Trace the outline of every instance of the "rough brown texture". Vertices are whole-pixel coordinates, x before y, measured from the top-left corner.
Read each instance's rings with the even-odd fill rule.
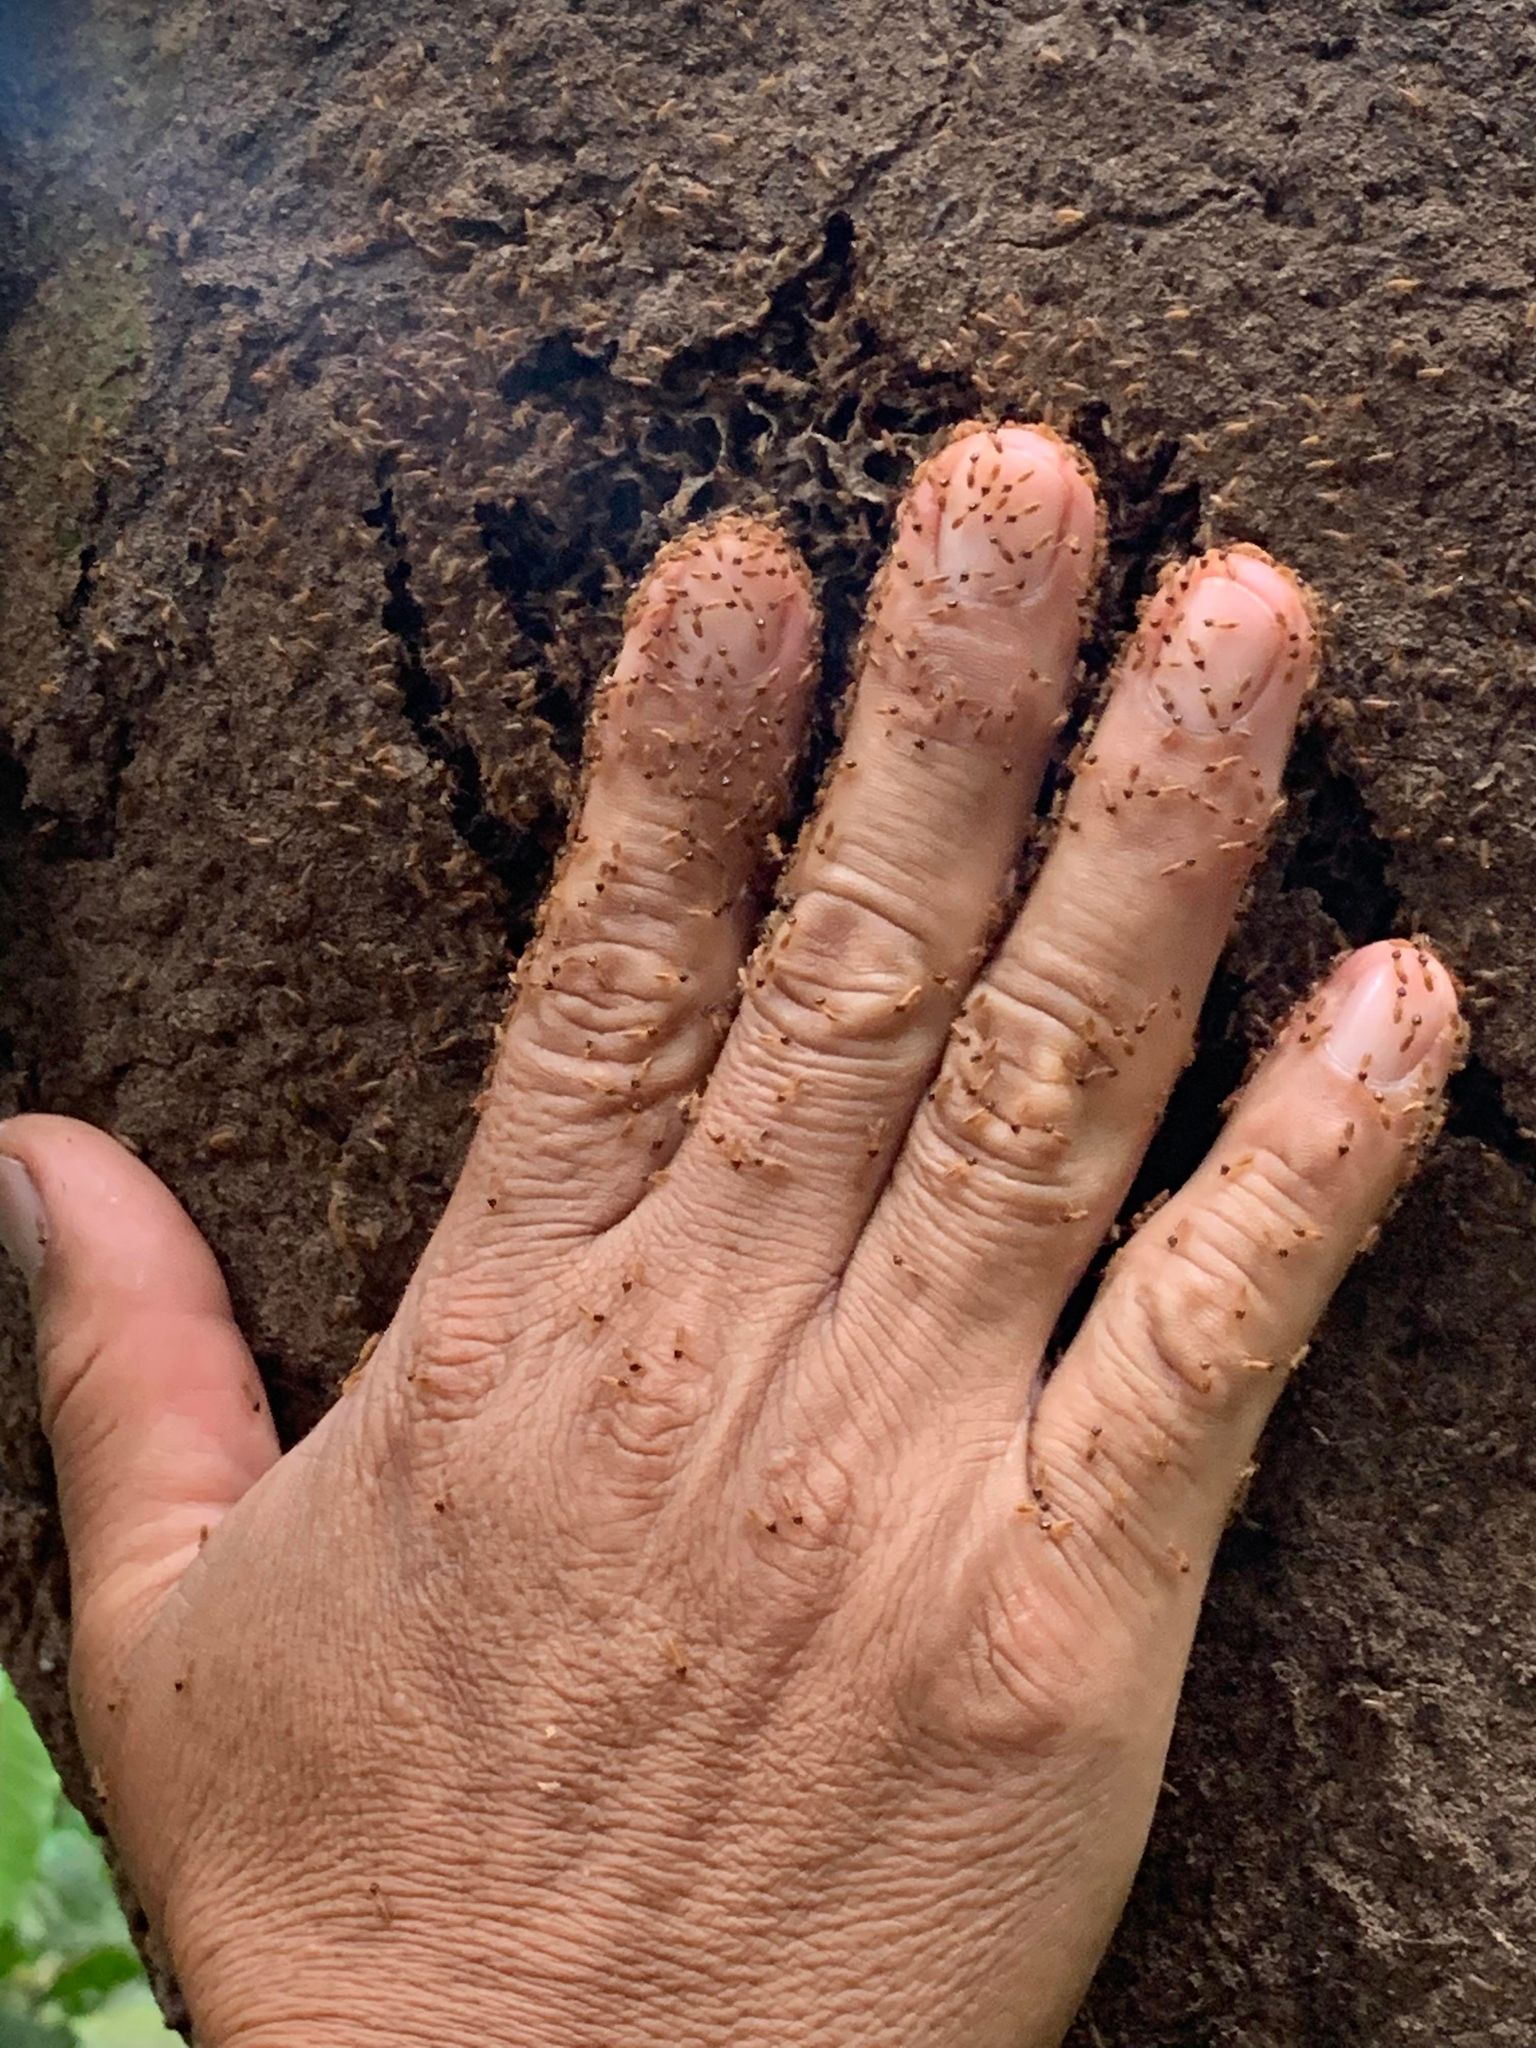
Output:
[[[0,558],[7,585],[0,683],[1,1107],[43,1105],[103,1122],[138,1147],[183,1196],[224,1260],[288,1435],[305,1429],[390,1308],[454,1172],[512,947],[548,870],[591,683],[613,650],[623,588],[658,542],[706,507],[777,500],[828,599],[830,702],[899,480],[933,429],[976,411],[1049,414],[1099,461],[1113,521],[1101,647],[1167,552],[1204,538],[1258,538],[1311,577],[1337,613],[1330,675],[1294,768],[1294,802],[1145,1189],[1189,1163],[1259,1026],[1339,942],[1422,925],[1470,980],[1479,1039],[1441,1153],[1340,1303],[1281,1417],[1216,1577],[1149,1860],[1075,2048],[1526,2045],[1536,2010],[1536,1627],[1532,1401],[1536,906],[1533,602],[1536,598],[1535,28],[1521,0],[878,5],[616,0],[270,0],[0,0]],[[0,1383],[0,1649],[66,1763],[64,1580],[18,1295],[6,1293]]]

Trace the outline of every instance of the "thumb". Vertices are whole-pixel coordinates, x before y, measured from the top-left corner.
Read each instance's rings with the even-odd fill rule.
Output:
[[[280,1451],[254,1362],[233,1320],[228,1295],[213,1255],[179,1203],[148,1169],[106,1134],[71,1119],[27,1114],[0,1125],[0,1237],[28,1280],[37,1331],[42,1421],[52,1447],[69,1558],[77,1660],[87,1685],[104,1678],[129,1651],[214,1525],[276,1460]]]

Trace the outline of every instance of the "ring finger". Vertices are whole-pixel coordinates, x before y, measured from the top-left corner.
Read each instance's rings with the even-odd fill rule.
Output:
[[[883,1285],[893,1262],[906,1266],[924,1305],[945,1327],[1000,1323],[1033,1354],[1043,1348],[1064,1302],[1111,1223],[1190,1048],[1202,998],[1273,813],[1299,706],[1315,675],[1315,640],[1309,604],[1294,578],[1254,548],[1215,552],[1166,574],[1121,665],[1101,724],[1083,744],[1056,843],[1017,922],[965,1003],[937,1081],[919,1114],[849,1276],[854,1313],[864,1287]]]

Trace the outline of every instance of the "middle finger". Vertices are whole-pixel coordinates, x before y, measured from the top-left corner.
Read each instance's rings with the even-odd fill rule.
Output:
[[[816,1286],[841,1271],[937,1059],[956,1007],[977,968],[1019,847],[1074,670],[1096,533],[1096,500],[1080,457],[1046,429],[963,429],[914,478],[871,612],[843,751],[789,874],[781,911],[745,972],[743,1003],[662,1197],[719,1241],[767,1249],[780,1276],[792,1246]]]

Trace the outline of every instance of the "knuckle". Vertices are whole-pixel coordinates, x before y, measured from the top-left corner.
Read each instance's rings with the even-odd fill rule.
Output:
[[[1324,1201],[1317,1173],[1270,1152],[1247,1152],[1224,1164],[1217,1196],[1186,1215],[1172,1202],[1143,1224],[1125,1254],[1125,1273],[1106,1298],[1105,1333],[1128,1361],[1138,1356],[1167,1378],[1203,1395],[1231,1374],[1232,1361],[1257,1368],[1270,1363],[1247,1355],[1274,1322],[1276,1303],[1306,1257],[1328,1247],[1328,1235],[1314,1220]]]
[[[775,924],[746,974],[750,998],[764,1025],[785,1043],[828,1052],[854,1038],[863,1043],[883,1038],[902,1039],[923,998],[939,981],[923,937],[902,916],[895,904],[881,901],[874,886],[847,874],[822,880],[799,896]]]
[[[1129,731],[1104,739],[1083,754],[1066,812],[1069,831],[1088,831],[1103,821],[1115,846],[1134,858],[1134,872],[1155,874],[1164,885],[1198,880],[1224,869],[1240,875],[1258,855],[1278,813],[1274,782],[1252,763],[1253,744],[1241,731],[1231,736],[1221,757],[1211,761],[1208,746],[1171,727],[1160,747],[1154,771],[1146,774],[1146,747],[1142,734]]]
[[[774,1451],[760,1462],[759,1499],[754,1505],[753,1522],[770,1535],[804,1531],[803,1543],[821,1548],[844,1548],[852,1538],[863,1508],[858,1474],[868,1466],[865,1447],[825,1433],[815,1436],[802,1427],[789,1447]]]
[[[706,1422],[719,1416],[722,1394],[710,1306],[695,1282],[638,1308],[631,1299],[619,1314],[607,1309],[581,1337],[574,1369],[565,1373],[555,1395],[564,1465],[577,1476],[583,1495],[602,1500],[624,1521],[659,1510],[675,1496],[677,1474],[692,1460]],[[644,1264],[638,1260],[623,1270],[622,1290],[643,1282]],[[588,1500],[583,1513],[595,1512]]]
[[[845,1597],[852,1566],[852,1517],[819,1512],[811,1489],[801,1485],[789,1499],[767,1499],[749,1508],[743,1556],[736,1558],[732,1586],[720,1589],[730,1611],[731,1631],[736,1639],[774,1655],[788,1654],[805,1644]]]
[[[83,1438],[87,1448],[96,1417],[91,1392],[112,1349],[111,1335],[94,1319],[63,1327],[61,1318],[53,1318],[44,1323],[39,1365],[41,1427],[56,1448],[65,1441],[77,1455]]]
[[[1069,1086],[1038,1066],[1029,1074],[1010,1073],[999,1090],[965,1072],[962,1059],[948,1062],[930,1094],[919,1139],[914,1140],[914,1156],[930,1180],[962,1198],[971,1193],[982,1202],[1003,1200],[1011,1215],[1059,1206],[1066,1197],[1065,1159],[1072,1108]]]
[[[1149,1379],[1160,1393],[1206,1396],[1216,1388],[1218,1365],[1233,1353],[1237,1328],[1233,1310],[1243,1305],[1234,1295],[1231,1273],[1212,1266],[1182,1242],[1152,1274],[1137,1278],[1131,1273],[1110,1290],[1097,1339],[1113,1376],[1144,1394]]]
[[[802,1389],[796,1396],[781,1392],[755,1425],[749,1425],[733,1456],[738,1494],[744,1504],[745,1548],[752,1567],[740,1575],[738,1628],[783,1645],[797,1640],[798,1623],[811,1627],[838,1602],[875,1510],[871,1495],[878,1482],[878,1466],[851,1413],[832,1421],[821,1396]]]
[[[423,1272],[412,1308],[398,1377],[407,1424],[427,1420],[445,1424],[467,1422],[481,1414],[497,1388],[505,1382],[515,1326],[514,1299],[507,1276],[500,1271],[467,1266],[462,1258],[436,1260]],[[370,1374],[364,1384],[378,1380]]]
[[[683,1092],[715,1056],[728,1016],[727,1005],[710,1001],[701,979],[657,946],[635,941],[604,940],[570,948],[524,980],[518,1004],[508,1025],[491,1105],[494,1111],[529,1088],[578,1107],[585,1116],[651,1108]]]
[[[1312,1226],[1292,1221],[1297,1211],[1270,1192],[1184,1222],[1161,1210],[1128,1248],[1101,1298],[1092,1326],[1096,1422],[1104,1431],[1099,1447],[1105,1472],[1123,1463],[1131,1471],[1174,1463],[1193,1472],[1211,1416],[1259,1398],[1266,1402],[1294,1359],[1272,1354],[1275,1322],[1270,1295],[1299,1232],[1315,1238]]]
[[[979,1603],[956,1618],[957,1626],[925,1640],[908,1673],[907,1695],[915,1723],[929,1741],[935,1736],[965,1754],[1092,1757],[1123,1750],[1129,1733],[1125,1677],[1132,1664],[1115,1619],[1116,1609],[1077,1577],[1061,1574],[1030,1577],[998,1569],[986,1579]]]
[[[649,1501],[658,1497],[656,1490],[680,1465],[710,1407],[710,1377],[693,1361],[619,1341],[605,1351],[578,1399],[574,1424],[576,1463],[622,1496]]]
[[[1019,946],[1005,948],[966,1008],[979,1041],[993,1048],[994,1063],[1028,1087],[1044,1083],[1073,1102],[1095,1082],[1119,1077],[1137,1056],[1142,1038],[1161,1005],[1148,1002],[1142,988],[1113,974],[1106,965],[1060,949],[1042,933],[1032,931]],[[1181,1000],[1175,991],[1171,999],[1177,1007]]]
[[[547,1044],[580,1054],[600,1042],[604,1057],[631,1063],[641,1062],[679,1008],[687,1006],[688,977],[660,946],[632,938],[596,937],[554,949],[533,961],[523,984],[524,998],[535,1011]]]
[[[1268,1254],[1292,1255],[1292,1248],[1320,1242],[1323,1234],[1315,1219],[1329,1214],[1334,1206],[1343,1153],[1333,1130],[1319,1132],[1320,1142],[1310,1140],[1293,1158],[1266,1145],[1255,1146],[1224,1162],[1220,1171],[1221,1194],[1206,1223],[1209,1236],[1224,1245],[1230,1261],[1261,1269]]]
[[[1136,1028],[1121,1021],[1113,998],[1074,969],[1055,980],[1008,965],[1006,956],[967,1001],[958,1019],[913,1150],[925,1174],[960,1202],[997,1210],[1011,1222],[1058,1223],[1082,1215],[1071,1207],[1073,1138],[1084,1118],[1085,1093],[1094,1081],[1116,1075],[1134,1053]]]
[[[1002,779],[1029,764],[1060,710],[1063,692],[1061,675],[1043,673],[1020,658],[1018,618],[1005,609],[973,603],[948,616],[920,615],[909,623],[899,645],[876,638],[860,688],[881,701],[883,742],[898,744],[922,761],[936,788],[946,776],[973,779],[978,759],[989,758]],[[908,609],[922,600],[910,596]]]

